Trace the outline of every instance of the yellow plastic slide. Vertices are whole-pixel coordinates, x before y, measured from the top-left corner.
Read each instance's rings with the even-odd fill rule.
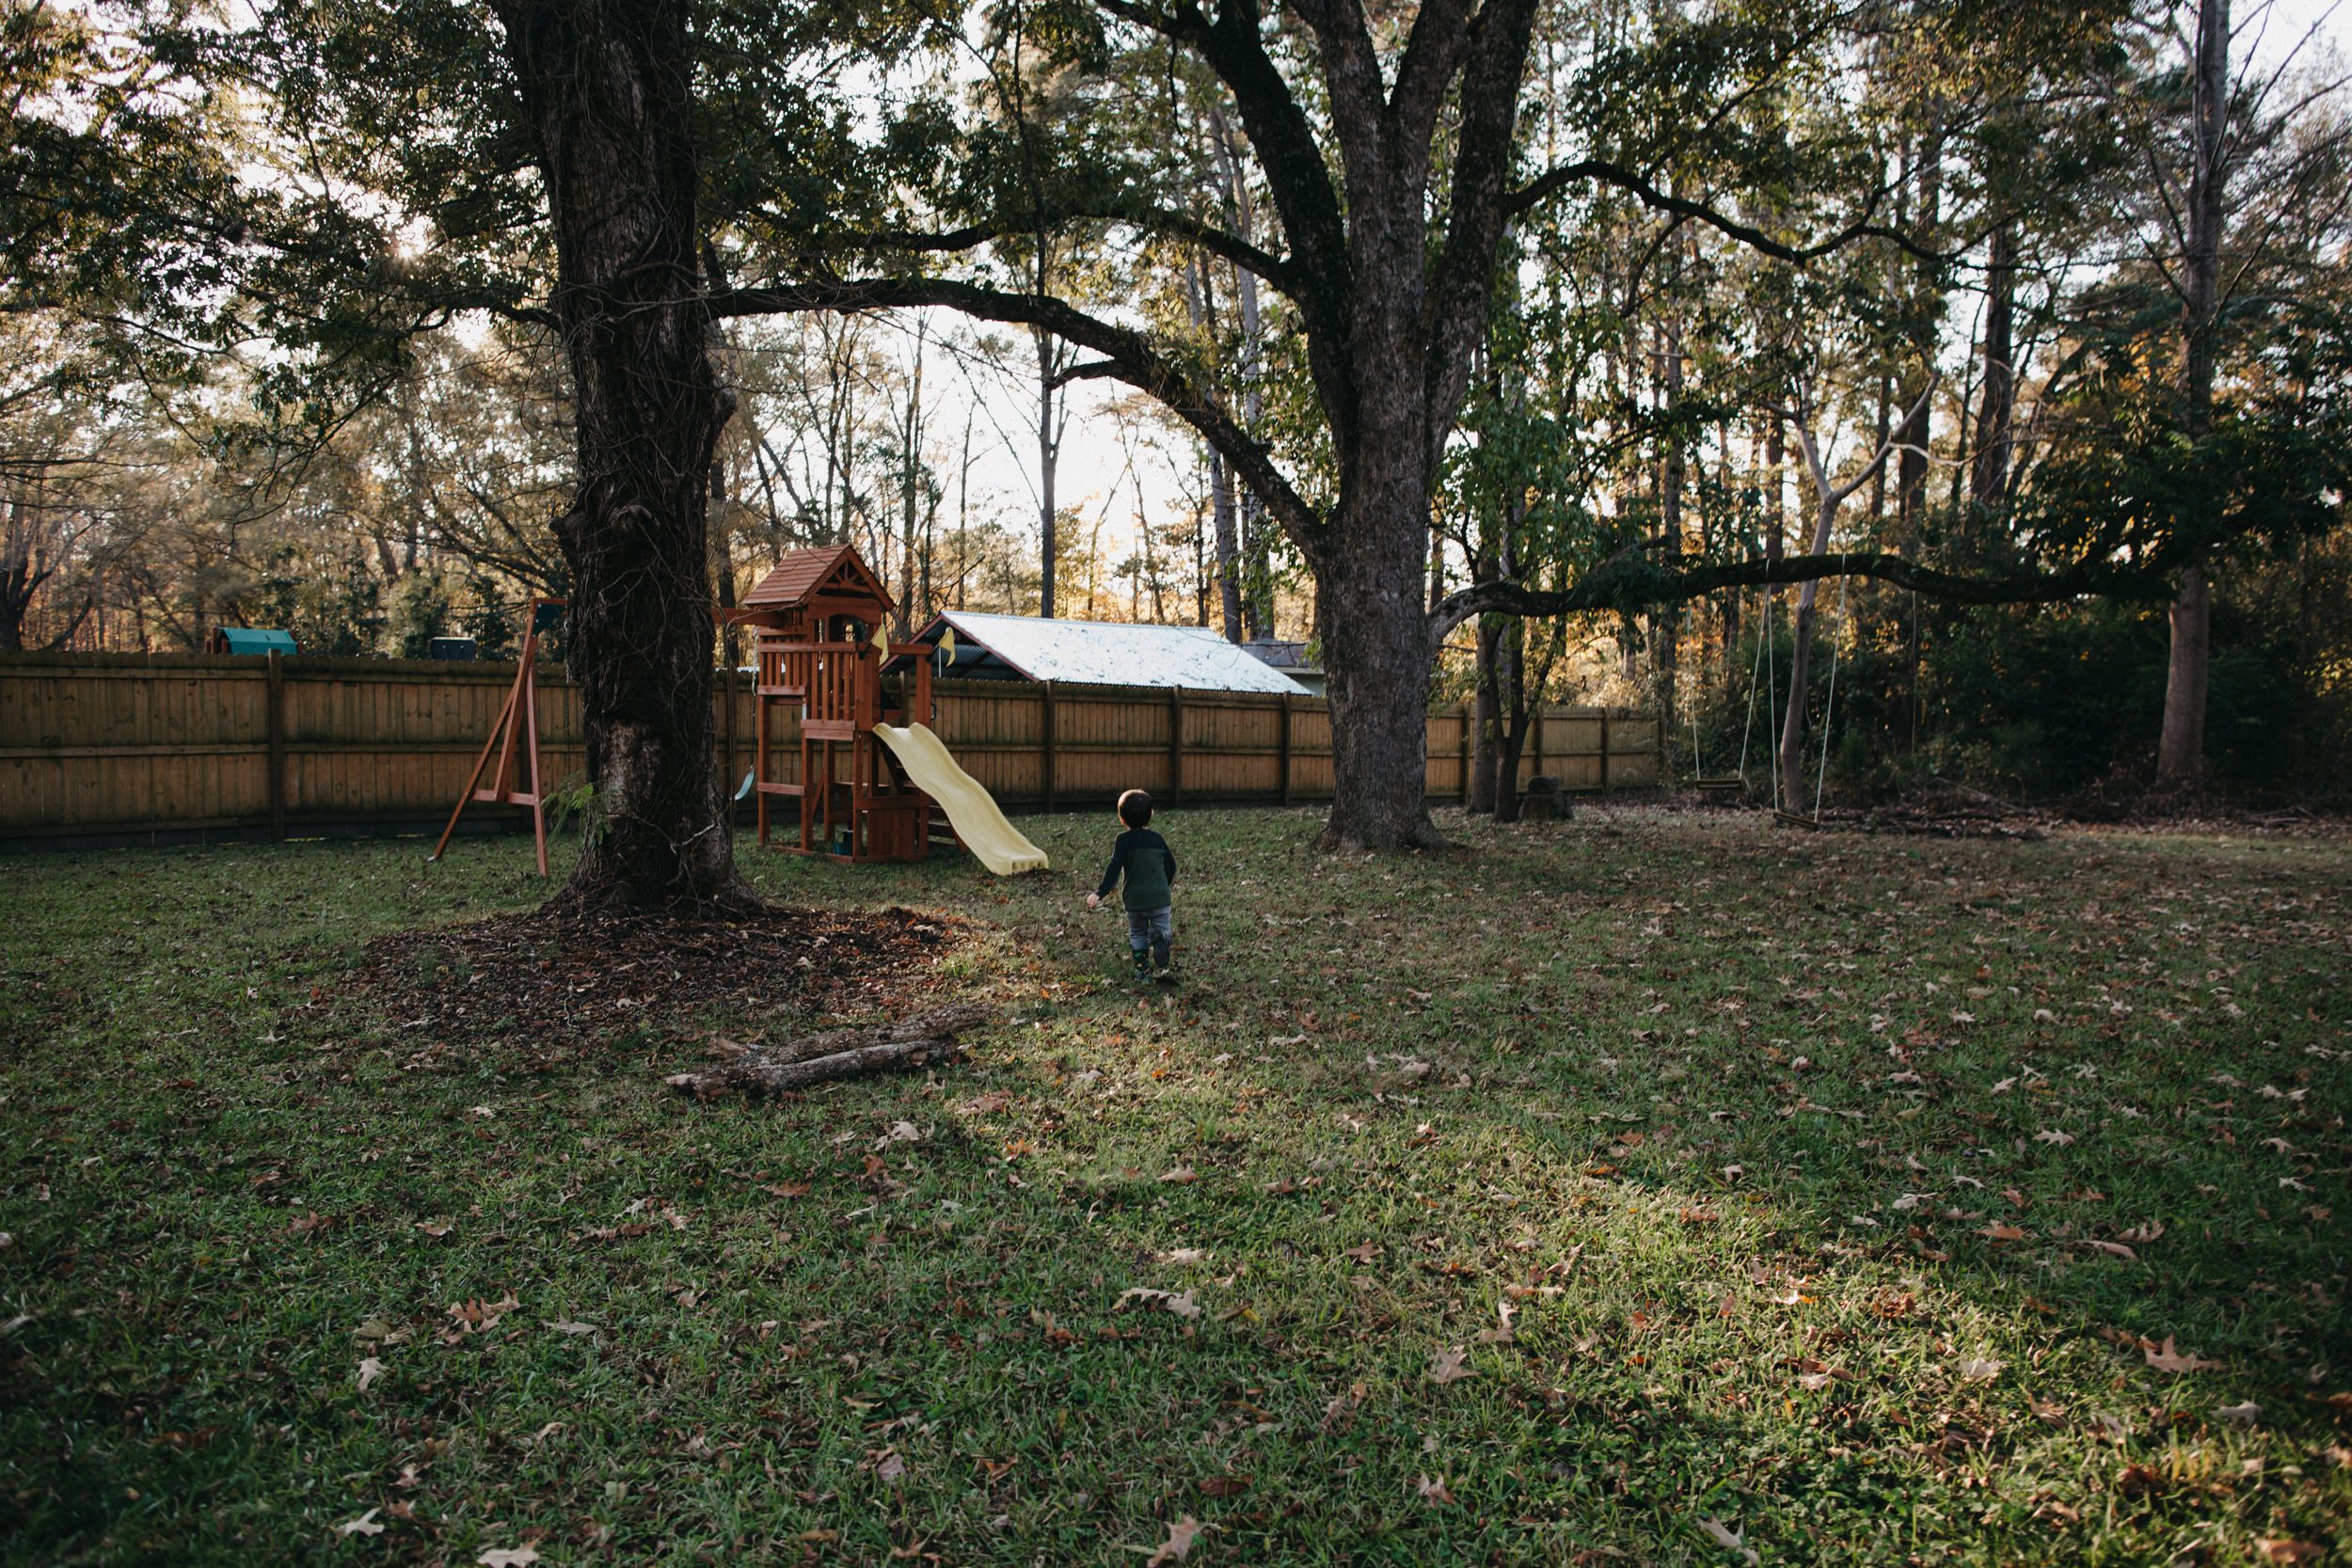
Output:
[[[1010,825],[988,791],[963,770],[930,729],[918,723],[901,729],[877,723],[874,731],[898,758],[914,784],[942,807],[960,838],[993,874],[1005,876],[1049,868],[1048,856]]]

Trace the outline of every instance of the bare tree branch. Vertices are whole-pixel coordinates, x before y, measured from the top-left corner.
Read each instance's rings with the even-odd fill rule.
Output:
[[[1827,255],[1863,238],[1882,238],[1920,260],[1948,262],[1962,258],[1968,246],[1944,252],[1922,245],[1899,230],[1872,221],[1884,193],[1874,190],[1862,216],[1827,238],[1811,244],[1794,245],[1777,240],[1755,226],[1733,217],[1703,202],[1672,195],[1635,170],[1605,159],[1587,159],[1552,168],[1511,195],[1508,206],[1513,213],[1524,213],[1564,193],[1571,184],[1590,181],[1611,185],[1630,194],[1653,209],[1701,222],[1763,254],[1788,261],[1804,261]]]
[[[1088,376],[1118,379],[1157,399],[1196,430],[1245,477],[1289,536],[1313,560],[1324,550],[1326,522],[1275,466],[1268,449],[1243,430],[1210,389],[1137,331],[1103,321],[1052,296],[999,291],[948,279],[913,278],[818,279],[772,287],[739,289],[710,296],[710,311],[715,319],[823,310],[845,312],[937,306],[980,319],[1039,327],[1104,356],[1086,367]]]

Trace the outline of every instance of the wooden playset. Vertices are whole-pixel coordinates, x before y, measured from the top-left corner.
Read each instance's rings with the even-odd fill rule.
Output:
[[[875,726],[930,724],[932,715],[930,648],[921,643],[892,643],[886,635],[895,604],[879,578],[849,545],[797,551],[786,556],[727,617],[752,632],[755,664],[754,789],[760,844],[850,862],[915,860],[928,856],[934,801],[915,786]],[[799,768],[792,783],[772,777],[777,705],[799,709]],[[912,656],[913,688],[900,707],[887,707],[882,667],[898,656]],[[781,796],[799,800],[798,844],[771,842],[771,802]]]

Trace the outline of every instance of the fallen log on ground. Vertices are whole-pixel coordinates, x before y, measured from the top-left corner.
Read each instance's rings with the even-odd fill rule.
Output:
[[[666,1084],[705,1099],[725,1092],[779,1093],[832,1080],[921,1066],[957,1052],[956,1035],[993,1019],[992,1008],[968,1004],[942,1008],[880,1026],[827,1031],[783,1043],[745,1048],[741,1053],[710,1068],[667,1076]]]

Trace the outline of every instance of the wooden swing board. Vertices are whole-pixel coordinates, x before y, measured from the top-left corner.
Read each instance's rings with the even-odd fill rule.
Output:
[[[1774,807],[1773,816],[1776,823],[1780,825],[1799,827],[1819,832],[1822,825],[1818,818],[1805,816]]]

